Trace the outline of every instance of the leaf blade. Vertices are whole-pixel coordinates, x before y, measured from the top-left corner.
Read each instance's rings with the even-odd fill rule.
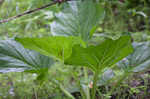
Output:
[[[15,41],[13,40],[1,40],[0,43],[0,70],[1,72],[5,72],[7,70],[8,72],[15,71],[13,72],[17,71],[34,70],[39,70],[43,68],[48,68],[53,65],[54,61],[54,60],[48,57],[42,55],[36,52],[25,49],[24,47]]]
[[[150,44],[149,42],[145,42],[139,43],[135,42],[132,44],[134,48],[134,52],[130,55],[125,58],[118,63],[119,68],[121,68],[123,70],[129,70],[131,73],[131,71],[134,72],[138,72],[146,70],[150,65],[150,52],[149,54],[150,46],[149,48]]]
[[[101,44],[94,46],[90,46],[86,48],[84,48],[79,45],[74,46],[73,49],[71,56],[67,59],[65,60],[65,64],[70,65],[75,65],[86,66],[90,68],[95,71],[95,70],[99,69],[103,69],[103,68],[111,66],[120,60],[125,57],[132,52],[132,48],[131,43],[130,36],[123,36],[116,40],[114,40],[108,39],[101,43]]]
[[[99,21],[103,19],[105,14],[104,10],[99,4],[95,3],[91,0],[87,0],[83,1],[75,1],[69,2],[68,8],[67,6],[61,13],[56,14],[56,19],[51,25],[51,31],[53,35],[58,36],[58,35],[65,36],[77,36],[82,38],[82,40],[86,41],[91,38],[96,29],[94,29],[98,24]]]
[[[21,42],[19,43],[23,44],[24,47],[29,49],[37,51],[44,55],[51,57],[55,57],[56,59],[63,60],[68,57],[69,57],[72,52],[72,46],[75,44],[83,44],[84,46],[84,42],[80,39],[75,37],[69,37],[57,36],[53,36],[55,37],[51,37],[35,38],[16,38],[16,41]]]

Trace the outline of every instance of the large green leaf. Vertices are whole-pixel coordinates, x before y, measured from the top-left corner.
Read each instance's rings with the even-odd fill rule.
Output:
[[[104,10],[101,6],[100,4],[96,3],[91,0],[86,0],[82,1],[81,0],[77,1],[71,1],[68,6],[64,8],[64,10],[56,15],[56,19],[51,25],[51,30],[53,35],[73,36],[77,36],[81,37],[85,41],[89,39],[95,31],[96,30],[96,26],[104,17]]]
[[[118,63],[118,65],[121,69],[135,72],[139,72],[145,70],[149,67],[150,67],[150,42],[136,43],[137,42],[133,43],[134,51],[131,55],[128,56]]]
[[[16,38],[17,41],[24,45],[24,47],[30,49],[35,50],[41,53],[41,54],[45,54],[44,55],[52,57],[52,56],[58,59],[64,60],[65,58],[69,57],[72,52],[72,47],[75,43],[76,44],[82,43],[81,39],[79,39],[75,37],[66,37],[59,36],[55,37],[51,37],[35,38]]]
[[[31,70],[36,72],[37,71],[38,71],[46,69],[48,69],[52,64],[53,66],[54,60],[46,56],[44,56],[36,52],[25,49],[24,47],[15,41],[13,40],[1,40],[0,43],[0,72],[8,72],[15,71],[13,72],[19,71],[23,71],[27,70],[27,71]]]
[[[86,48],[84,48],[79,45],[75,45],[73,48],[73,50],[71,56],[65,60],[65,64],[73,65],[86,66],[94,70],[94,71],[96,70],[105,68],[106,66],[108,67],[114,64],[122,59],[132,52],[132,47],[131,43],[130,36],[123,36],[116,40],[106,39],[105,41],[98,45],[94,46],[90,46]]]

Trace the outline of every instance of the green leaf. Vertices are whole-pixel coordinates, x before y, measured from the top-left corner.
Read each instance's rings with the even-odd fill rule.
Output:
[[[58,59],[64,60],[65,59],[70,56],[70,55],[72,52],[72,47],[75,43],[76,44],[82,43],[81,39],[74,37],[68,37],[56,36],[58,37],[54,36],[56,37],[51,37],[35,38],[16,38],[16,40],[22,44],[23,44],[24,47],[29,49],[37,51],[44,55],[52,57],[52,56]]]
[[[130,36],[123,36],[116,40],[107,39],[103,42],[101,44],[94,46],[90,46],[86,48],[84,48],[79,45],[75,45],[73,48],[71,56],[65,60],[65,64],[71,65],[86,66],[90,68],[95,71],[100,69],[100,70],[110,66],[116,63],[125,57],[132,52],[132,49]]]
[[[0,43],[0,72],[8,72],[15,71],[13,72],[20,71],[29,71],[31,70],[35,72],[39,71],[43,69],[47,69],[51,66],[53,65],[54,61],[53,59],[46,56],[44,56],[36,52],[25,49],[24,47],[15,41],[13,40],[1,40]]]
[[[150,67],[150,42],[146,42],[138,43],[135,42],[133,43],[134,51],[131,55],[128,56],[118,63],[118,65],[122,70],[126,70],[134,72],[139,72],[145,70],[149,67]]]
[[[104,10],[99,3],[96,3],[91,0],[86,0],[82,1],[71,1],[68,6],[64,8],[64,10],[56,15],[56,19],[51,25],[51,30],[53,35],[70,36],[77,36],[81,37],[84,41],[87,41],[92,36],[96,29],[96,27],[100,21],[104,18]]]

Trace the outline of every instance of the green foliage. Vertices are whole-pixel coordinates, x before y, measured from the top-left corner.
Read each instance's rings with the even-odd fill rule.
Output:
[[[41,85],[37,87],[38,84],[31,75],[26,74],[22,77],[22,81],[20,82],[15,81],[16,84],[12,84],[15,91],[15,99],[19,97],[20,98],[51,98],[48,94],[54,95],[54,97],[62,99],[62,98],[67,99],[64,94],[69,97],[74,98],[70,93],[80,91],[82,98],[87,99],[91,96],[91,99],[95,99],[96,90],[98,90],[97,86],[102,85],[108,88],[106,96],[111,97],[111,95],[120,84],[128,77],[130,73],[145,71],[149,66],[149,43],[133,43],[134,51],[132,48],[130,36],[122,36],[118,39],[114,40],[106,38],[105,37],[117,37],[113,34],[122,34],[122,32],[131,31],[137,31],[146,28],[147,32],[135,33],[133,35],[135,39],[135,34],[142,34],[136,38],[144,37],[140,41],[148,40],[149,20],[149,12],[148,1],[146,0],[136,2],[128,0],[124,2],[120,0],[97,0],[97,2],[93,2],[93,0],[80,0],[78,1],[70,1],[60,5],[56,5],[42,10],[38,12],[4,24],[0,24],[0,32],[1,38],[13,37],[17,36],[16,41],[12,40],[6,40],[0,41],[0,72],[12,72],[23,71],[37,74],[37,81],[45,81],[41,87]],[[52,0],[31,0],[27,1],[19,0],[6,0],[1,7],[0,16],[3,19],[13,16],[27,10],[33,9],[52,2]],[[57,61],[60,66],[54,65],[54,59],[58,59]],[[132,93],[137,93],[136,88],[131,88]],[[116,70],[116,62],[121,61],[117,64],[120,68]],[[94,32],[104,32],[102,33],[98,33],[93,37]],[[90,92],[89,83],[93,87]],[[82,67],[89,67],[84,70],[84,74],[82,68]],[[116,84],[108,85],[109,81]],[[68,65],[73,65],[74,67],[64,65],[62,62]],[[15,74],[11,77],[13,82]],[[23,80],[27,77],[28,82]],[[55,37],[51,36],[51,31]],[[104,96],[102,92],[99,96]],[[92,72],[87,70],[91,68]],[[5,92],[9,91],[8,87]],[[81,66],[81,68],[75,68],[79,66]],[[49,36],[51,37],[42,37],[44,36]],[[104,40],[102,36],[105,36]],[[22,37],[28,37],[26,38],[20,38]],[[104,16],[106,11],[106,16]],[[116,92],[119,93],[120,90]]]
[[[49,7],[45,9],[39,11],[35,13],[24,16],[15,20],[10,21],[7,23],[0,24],[0,38],[4,38],[8,37],[11,38],[16,36],[25,37],[35,37],[51,35],[50,29],[50,25],[49,25],[52,21],[54,19],[54,15],[53,14],[59,11],[60,11],[60,7],[58,5],[54,5],[54,6]],[[0,20],[9,18],[10,17],[17,15],[24,12],[25,11],[30,10],[35,8],[40,7],[49,3],[53,1],[51,0],[27,0],[29,1],[21,0],[5,0],[2,6],[0,6]]]
[[[95,71],[99,70],[97,69],[102,69],[102,71],[105,67],[109,67],[121,60],[121,59],[125,57],[132,52],[132,49],[130,36],[123,36],[116,40],[114,40],[108,39],[101,43],[101,44],[94,46],[90,46],[86,48],[84,48],[79,45],[74,46],[73,49],[71,56],[67,59],[65,60],[65,64],[75,65],[86,66],[90,68]]]
[[[1,63],[0,68],[1,72],[5,72],[18,71],[30,71],[34,72],[33,71],[37,73],[41,73],[41,71],[45,71],[46,67],[47,69],[54,64],[54,60],[53,59],[46,56],[44,56],[36,52],[25,49],[22,45],[13,40],[1,40],[0,43],[0,65]]]
[[[132,72],[140,72],[146,70],[150,65],[149,66],[150,62],[150,56],[149,49],[150,51],[150,46],[149,42],[145,42],[141,43],[133,43],[134,51],[133,53],[121,61],[120,61],[118,65],[121,69],[126,70]]]
[[[83,1],[75,1],[69,2],[69,4],[63,10],[63,11],[57,14],[56,15],[56,19],[51,25],[51,30],[53,35],[70,36],[78,36],[82,38],[85,41],[89,40],[92,36],[95,31],[98,24],[104,17],[104,10],[99,3],[95,3],[91,0],[85,0]]]
[[[51,57],[53,56],[54,57],[58,59],[64,60],[65,59],[70,56],[70,55],[72,52],[72,47],[74,44],[78,44],[83,43],[81,44],[85,43],[80,39],[75,37],[68,37],[58,36],[56,37],[51,37],[35,38],[16,38],[16,40],[22,44],[22,46],[23,44],[25,48],[27,48],[38,51],[39,52],[44,55]]]

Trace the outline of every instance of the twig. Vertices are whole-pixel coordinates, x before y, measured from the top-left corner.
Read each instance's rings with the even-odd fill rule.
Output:
[[[54,5],[58,3],[61,3],[56,0],[53,2],[38,8],[36,8],[32,10],[26,11],[22,13],[12,17],[8,18],[9,19],[0,20],[0,24],[5,23],[9,21],[13,20],[26,15],[36,12],[40,10],[48,7]],[[65,0],[68,1],[72,1],[70,0]]]

